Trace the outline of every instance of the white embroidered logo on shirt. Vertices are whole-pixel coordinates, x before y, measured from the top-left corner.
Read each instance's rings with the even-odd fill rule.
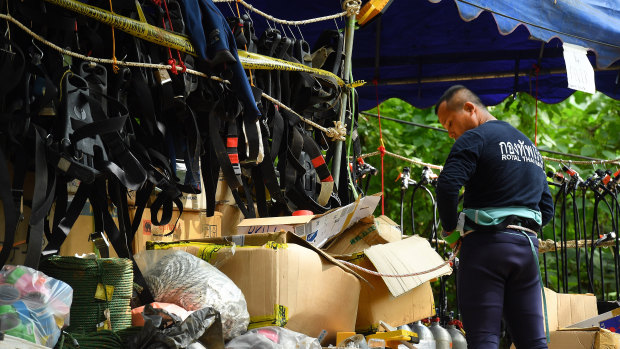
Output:
[[[508,142],[499,142],[499,146],[501,154],[501,160],[506,161],[531,162],[543,169],[543,160],[540,154],[536,148],[532,145],[525,145],[525,141],[520,140],[516,143]]]

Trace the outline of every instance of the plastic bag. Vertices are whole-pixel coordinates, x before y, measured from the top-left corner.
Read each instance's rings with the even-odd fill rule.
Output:
[[[213,308],[221,314],[223,335],[226,340],[239,336],[246,331],[249,323],[249,315],[244,295],[238,287],[224,274],[208,263],[184,251],[172,250],[147,250],[136,255],[135,259],[155,300],[159,302],[172,303],[191,311],[209,307]]]
[[[204,348],[203,343],[210,349],[223,349],[224,343],[222,336],[222,332],[220,314],[212,308],[204,308],[191,313],[184,321],[178,316],[161,309],[154,308],[148,304],[144,309],[144,315],[145,323],[142,331],[125,343],[125,347],[129,349],[152,348],[166,348],[170,349],[189,348]]]
[[[36,270],[23,266],[17,266],[5,265],[0,271],[0,331],[8,335],[21,338],[48,347],[54,347],[60,336],[62,326],[69,324],[69,314],[73,296],[73,289],[64,282],[50,277]]]
[[[290,348],[303,349],[320,349],[322,348],[318,340],[301,333],[295,332],[285,328],[271,326],[267,327],[263,327],[251,330],[244,334],[231,340],[226,346],[226,349],[286,349]]]

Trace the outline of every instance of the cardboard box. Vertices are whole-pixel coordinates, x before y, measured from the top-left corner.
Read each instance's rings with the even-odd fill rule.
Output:
[[[216,211],[213,217],[207,217],[204,211],[184,211],[176,224],[176,228],[173,234],[167,236],[165,235],[171,232],[179,215],[178,211],[174,208],[172,220],[167,225],[157,226],[152,223],[150,210],[146,208],[143,213],[140,225],[134,237],[133,245],[135,254],[145,249],[146,241],[159,241],[168,242],[192,239],[213,238],[221,236],[221,224],[222,214]],[[130,212],[130,218],[134,220],[135,209]]]
[[[567,349],[616,348],[620,349],[620,341],[618,346],[604,346],[612,344],[619,339],[610,331],[589,328],[569,329],[564,328],[587,319],[597,314],[597,310],[596,297],[591,294],[559,294],[547,288],[544,288],[546,299],[548,320],[551,342],[548,349]]]
[[[596,297],[591,294],[559,294],[549,289],[545,288],[545,292],[547,305],[547,311],[549,322],[549,328],[551,331],[561,329],[568,327],[575,327],[570,325],[576,324],[593,317],[598,314],[597,309]],[[585,327],[592,327],[590,326],[582,326]]]
[[[187,240],[220,237],[222,229],[222,213],[216,211],[213,216],[209,217],[208,218],[204,212],[200,212],[199,215],[200,224],[197,226],[194,221],[196,217],[194,212],[189,213],[190,217],[184,218],[186,224],[186,228],[183,233],[182,238],[183,240]]]
[[[574,324],[567,328],[579,328],[598,327],[607,329],[613,332],[619,332],[617,331],[620,327],[620,308],[616,308],[616,309]]]
[[[429,317],[435,314],[435,307],[432,289],[429,280],[403,294],[397,297],[395,297],[391,294],[384,281],[378,276],[363,274],[370,284],[362,283],[361,288],[355,330],[360,333],[376,332],[379,328],[379,321],[383,321],[393,326],[399,326]],[[364,254],[358,254],[359,259],[356,264],[367,269],[376,271],[372,263]]]
[[[202,224],[201,217],[205,213],[193,211],[184,211],[180,218],[176,221],[179,216],[179,211],[174,208],[172,218],[168,224],[157,226],[152,223],[150,208],[145,208],[141,220],[139,227],[135,234],[133,242],[133,249],[135,254],[145,249],[146,241],[161,241],[166,242],[179,241],[185,236],[189,236],[193,234],[202,234]],[[135,209],[130,211],[130,219],[134,221]],[[173,234],[166,235],[174,230]]]
[[[547,347],[550,349],[620,349],[620,335],[604,329],[592,328],[588,329],[565,329],[553,331],[550,332],[550,342]],[[511,348],[511,349],[515,348],[514,343]]]
[[[342,233],[335,236],[328,242],[324,248],[325,251],[332,254],[337,254],[348,255],[363,251],[368,248],[374,245],[387,243],[401,240],[400,231],[396,236],[386,223],[380,221],[384,217],[388,219],[385,215],[375,219],[372,215],[361,219]]]
[[[362,283],[356,328],[357,332],[368,332],[377,331],[380,319],[393,326],[398,326],[409,323],[434,315],[435,308],[432,290],[429,281],[434,278],[451,273],[451,268],[446,265],[432,272],[405,278],[381,277],[368,274],[362,274],[368,280],[369,284]],[[442,264],[443,260],[432,248],[427,240],[418,236],[414,236],[401,241],[380,245],[373,246],[359,253],[349,256],[335,256],[345,259],[364,268],[384,274],[396,274],[403,275],[432,269]]]
[[[215,211],[222,213],[221,220],[221,236],[230,236],[237,235],[237,227],[240,222],[244,219],[244,217],[240,209],[236,206],[231,205],[227,204],[216,204]]]
[[[350,227],[362,218],[372,215],[380,199],[380,195],[374,195],[361,198],[355,202],[320,215],[263,218],[245,219],[238,224],[237,234],[250,234],[258,232],[273,232],[281,230],[293,232],[297,235],[306,239],[306,241],[319,248],[325,245],[331,237],[342,232]]]
[[[358,278],[345,267],[326,254],[314,248],[293,234],[280,232],[271,234],[257,234],[215,239],[203,239],[192,243],[203,243],[202,252],[200,256],[209,261],[219,255],[228,253],[229,258],[218,268],[225,274],[241,289],[245,296],[250,314],[250,328],[277,325],[317,338],[323,329],[327,331],[325,343],[335,344],[337,331],[353,331],[355,327],[360,286]],[[189,241],[170,244],[162,243],[151,243],[148,247],[181,249],[190,252]],[[236,243],[234,255],[230,254],[232,240]]]

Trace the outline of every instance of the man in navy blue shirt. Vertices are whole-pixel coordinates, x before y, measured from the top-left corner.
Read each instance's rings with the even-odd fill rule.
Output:
[[[456,140],[438,178],[437,193],[439,213],[444,231],[444,238],[452,247],[461,242],[458,281],[458,298],[469,349],[497,348],[499,344],[501,318],[503,316],[517,348],[539,349],[547,347],[541,304],[541,288],[537,253],[538,247],[537,232],[553,217],[553,203],[546,179],[542,157],[529,139],[522,133],[507,123],[496,119],[475,94],[463,86],[457,85],[447,90],[437,103],[436,110],[440,123],[448,130],[450,137]],[[463,212],[457,213],[459,192],[465,186]]]

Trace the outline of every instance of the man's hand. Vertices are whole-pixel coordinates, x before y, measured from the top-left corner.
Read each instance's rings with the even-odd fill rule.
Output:
[[[456,242],[452,243],[449,245],[451,249],[453,249],[454,250],[456,246],[460,244],[461,240],[462,239],[457,240]]]
[[[442,237],[446,243],[448,243],[451,248],[454,249],[457,245],[461,239],[460,234],[460,233],[453,230],[453,231],[448,232],[444,232],[442,233]]]

